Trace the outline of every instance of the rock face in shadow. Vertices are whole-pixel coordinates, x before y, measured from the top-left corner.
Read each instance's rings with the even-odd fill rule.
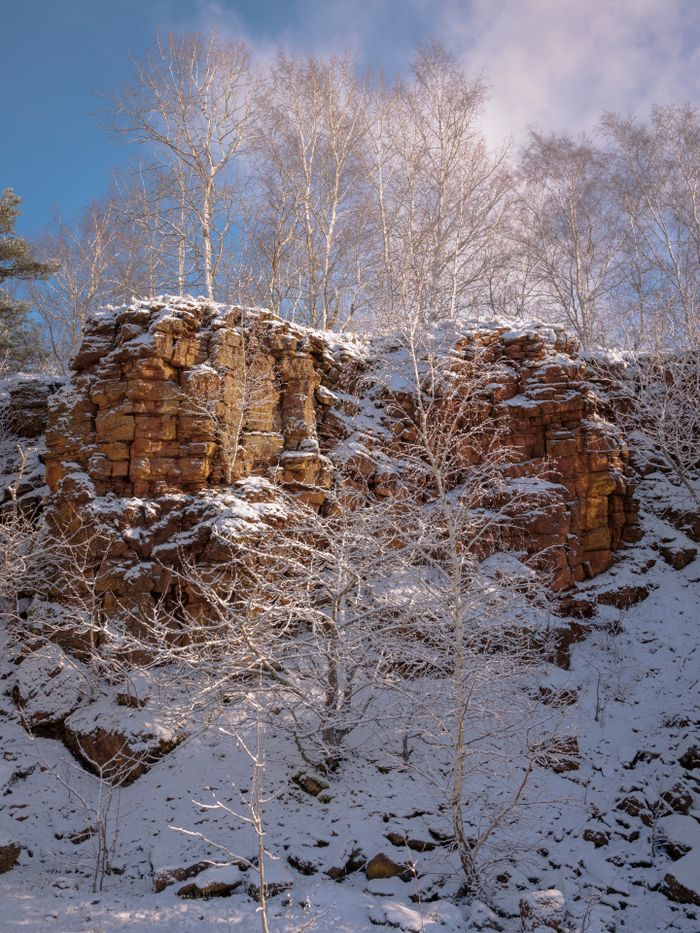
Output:
[[[38,438],[45,433],[48,421],[48,400],[62,385],[62,379],[44,376],[24,376],[14,378],[9,388],[9,420],[12,433],[20,438]]]
[[[114,710],[98,704],[81,708],[65,721],[63,739],[66,746],[87,770],[119,786],[129,785],[147,772],[152,765],[179,745],[186,737],[183,731],[178,730],[177,725],[166,722],[163,715],[158,722],[153,714],[139,716],[134,710],[131,717],[123,710]]]
[[[41,506],[41,501],[45,491],[45,471],[40,459],[44,451],[44,438],[48,422],[48,399],[62,387],[64,380],[42,375],[14,374],[4,379],[0,379],[0,513],[12,509],[17,502],[26,513],[36,512]]]
[[[268,312],[217,305],[202,299],[178,298],[136,302],[128,307],[105,311],[87,323],[71,384],[50,399],[45,453],[49,521],[73,541],[83,541],[87,564],[95,567],[95,589],[104,612],[128,611],[131,618],[152,614],[155,605],[174,589],[173,572],[183,560],[214,565],[230,560],[220,529],[240,539],[289,518],[290,502],[302,502],[322,511],[330,490],[348,487],[382,499],[399,494],[402,455],[412,439],[413,398],[407,380],[400,346],[379,340],[364,343],[288,323]],[[559,329],[533,325],[518,331],[494,325],[451,336],[448,358],[454,379],[471,366],[488,367],[489,381],[479,390],[478,405],[499,424],[499,442],[509,448],[508,476],[513,492],[513,527],[507,544],[534,555],[544,553],[556,587],[562,589],[608,568],[618,547],[635,537],[636,505],[627,475],[627,449],[618,431],[599,414],[599,404],[574,341]],[[196,594],[179,592],[178,597],[196,615]],[[466,468],[480,454],[465,444],[462,456]]]

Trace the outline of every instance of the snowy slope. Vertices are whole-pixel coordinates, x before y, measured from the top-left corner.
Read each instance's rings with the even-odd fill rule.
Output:
[[[357,736],[355,753],[314,797],[294,782],[303,765],[291,740],[283,735],[268,741],[264,785],[268,883],[277,891],[268,904],[272,931],[417,931],[520,930],[518,899],[532,890],[557,888],[564,893],[574,931],[632,933],[700,932],[700,907],[671,900],[665,892],[669,876],[700,891],[700,761],[688,750],[700,744],[699,557],[678,571],[672,565],[692,558],[695,544],[656,513],[676,495],[663,478],[651,477],[642,484],[644,539],[587,588],[599,594],[629,586],[648,588],[648,598],[627,609],[600,606],[587,638],[572,646],[570,670],[549,667],[544,685],[576,699],[566,710],[566,725],[577,735],[580,757],[568,771],[535,770],[530,805],[517,816],[485,870],[485,905],[460,898],[462,880],[456,855],[443,838],[449,828],[436,776],[412,767],[380,729]],[[251,759],[221,727],[233,726],[250,742],[254,724],[236,722],[233,710],[206,729],[193,729],[191,737],[120,794],[111,811],[119,828],[114,860],[121,873],[107,876],[102,894],[92,894],[90,872],[94,840],[86,832],[99,786],[55,739],[30,737],[22,727],[10,692],[17,676],[10,649],[1,650],[0,747],[0,845],[14,839],[23,846],[17,867],[0,877],[0,931],[176,931],[254,931],[260,929],[255,892],[256,839],[251,827],[230,813],[203,807],[217,800],[247,817],[253,778]],[[415,870],[404,879],[367,880],[363,865],[379,853]],[[229,897],[184,900],[175,893],[193,882],[232,889]],[[155,893],[177,869],[193,869]],[[237,863],[226,867],[205,867],[208,862]]]

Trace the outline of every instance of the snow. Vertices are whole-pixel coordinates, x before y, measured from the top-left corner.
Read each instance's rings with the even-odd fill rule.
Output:
[[[109,306],[95,313],[86,336],[87,345],[94,339],[99,340],[105,328],[110,326],[117,318],[128,318],[148,327],[147,331],[133,336],[127,341],[130,349],[140,346],[147,347],[152,345],[155,333],[160,330],[165,322],[184,320],[203,313],[209,326],[215,330],[228,325],[230,315],[240,315],[241,320],[247,324],[262,318],[272,330],[284,328],[285,337],[295,338],[303,346],[314,342],[315,349],[331,359],[336,358],[362,365],[367,357],[366,341],[358,334],[339,334],[333,331],[323,331],[280,318],[268,310],[260,307],[244,307],[219,303],[205,297],[181,296],[166,294],[146,299],[132,299],[131,304],[115,307]],[[119,344],[111,352],[119,353],[122,348]]]
[[[375,926],[384,926],[397,929],[411,933],[419,933],[436,930],[449,931],[458,931],[464,929],[464,918],[460,911],[451,904],[444,902],[434,902],[417,909],[396,901],[384,900],[369,909],[369,919],[371,924]]]
[[[694,893],[698,901],[700,901],[700,846],[696,849],[693,849],[679,860],[673,863],[670,867],[668,873],[681,885],[689,891]]]
[[[519,933],[519,899],[540,890],[561,890],[574,931],[617,933],[698,932],[700,908],[670,901],[662,889],[667,873],[696,891],[700,874],[700,827],[696,796],[689,814],[672,813],[661,802],[663,793],[680,780],[694,793],[698,783],[677,761],[698,739],[697,691],[700,674],[696,612],[700,599],[700,557],[678,572],[661,559],[661,542],[692,548],[693,543],[662,516],[670,506],[683,506],[679,492],[659,473],[642,482],[644,540],[626,551],[610,571],[581,588],[587,594],[642,583],[650,589],[647,599],[625,610],[603,605],[589,624],[589,637],[572,646],[570,670],[549,666],[531,686],[570,691],[576,701],[562,711],[563,725],[578,737],[578,769],[560,773],[537,767],[528,806],[510,821],[484,863],[485,896],[474,902],[460,895],[463,878],[455,850],[437,840],[449,832],[444,763],[428,734],[414,736],[408,762],[390,726],[397,698],[388,695],[377,698],[384,717],[353,735],[350,755],[328,780],[328,792],[314,798],[295,785],[292,777],[305,767],[289,734],[283,728],[269,736],[266,754],[264,819],[268,882],[291,882],[292,887],[269,898],[270,924],[274,933],[295,933],[302,928],[341,933],[399,930],[457,933],[488,928]],[[122,873],[107,876],[103,892],[93,895],[89,876],[94,840],[70,841],[89,824],[89,815],[65,785],[92,801],[97,787],[58,740],[29,736],[22,726],[11,693],[17,679],[38,671],[40,703],[44,662],[54,671],[58,665],[40,655],[19,669],[8,646],[0,643],[0,839],[18,839],[23,847],[18,866],[0,878],[3,908],[0,930],[68,933],[258,931],[257,903],[248,891],[256,882],[257,843],[251,825],[209,805],[217,798],[245,817],[251,800],[252,764],[237,742],[202,721],[189,738],[132,785],[120,791],[115,863]],[[159,718],[153,708],[123,709],[108,699],[83,707],[73,715],[82,728],[130,726],[131,735],[147,730],[169,735],[175,724]],[[326,872],[345,864],[359,848],[366,859],[381,852],[401,863],[415,861],[417,878],[368,882],[361,868],[334,882]],[[279,504],[253,501],[267,489],[262,479],[249,480],[251,499],[212,497],[219,523],[246,521]],[[512,777],[496,768],[470,778],[468,819],[478,826],[486,787],[498,799]],[[186,884],[230,883],[243,880],[230,897],[183,901],[176,892]],[[211,866],[156,893],[153,889],[154,874],[203,863]],[[225,707],[216,723],[250,738],[254,727],[239,708]],[[618,807],[633,794],[650,806],[650,825]],[[420,852],[390,843],[388,833],[436,844],[433,850]],[[489,572],[518,570],[516,558],[491,558]],[[607,834],[608,842],[598,847],[583,837],[587,830]],[[439,681],[414,685],[429,695],[445,687]],[[166,680],[151,696],[180,689]],[[687,849],[674,862],[668,841]],[[147,684],[139,684],[139,695],[148,696]]]

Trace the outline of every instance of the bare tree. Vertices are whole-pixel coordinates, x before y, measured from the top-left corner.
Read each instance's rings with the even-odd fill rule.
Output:
[[[70,362],[80,343],[83,323],[88,316],[122,294],[121,285],[114,282],[121,277],[120,244],[116,204],[106,201],[93,204],[85,212],[78,225],[71,227],[58,217],[55,223],[55,231],[45,235],[40,241],[40,250],[58,266],[53,278],[46,282],[33,284],[30,289],[33,303],[43,322],[50,349],[52,365],[61,373],[67,373]]]
[[[119,218],[124,240],[132,250],[133,259],[139,274],[136,288],[126,293],[152,295],[174,291],[181,295],[185,294],[189,286],[196,283],[197,258],[195,247],[196,221],[189,206],[189,193],[192,188],[186,167],[179,163],[167,167],[158,163],[147,165],[138,162],[115,177],[114,186],[118,195],[120,214]]]
[[[235,696],[247,703],[251,695],[271,689],[286,713],[275,721],[294,737],[299,753],[309,767],[325,772],[336,770],[347,753],[346,740],[357,727],[371,720],[369,711],[380,685],[389,686],[395,681],[403,618],[401,606],[385,583],[402,559],[390,542],[396,541],[394,504],[371,502],[357,493],[350,508],[347,496],[328,504],[332,513],[324,516],[292,499],[281,498],[274,510],[275,521],[243,537],[220,532],[216,548],[229,554],[231,559],[215,567],[187,562],[171,571],[188,601],[169,610],[161,605],[155,615],[119,636],[120,648],[130,654],[144,652],[198,680],[198,702],[215,710]]]
[[[362,253],[365,227],[366,177],[363,161],[363,147],[369,91],[350,58],[302,59],[279,51],[267,74],[261,104],[256,155],[261,159],[248,224],[253,263],[266,300],[270,300],[274,309],[300,318],[307,323],[325,328],[345,326],[366,300],[362,288]]]
[[[628,225],[615,200],[610,160],[606,153],[584,136],[578,139],[563,135],[545,135],[532,131],[528,145],[521,153],[521,167],[523,189],[520,234],[526,255],[531,259],[537,284],[535,314],[543,313],[572,329],[585,349],[594,344],[604,344],[620,336],[610,332],[614,326],[610,308],[623,277],[622,251],[628,237]]]
[[[370,162],[374,192],[378,269],[374,301],[392,320],[397,310],[403,319],[419,314],[423,320],[447,319],[454,320],[474,312],[480,302],[486,278],[490,243],[501,222],[508,177],[504,169],[504,153],[491,154],[476,124],[485,100],[485,87],[481,79],[468,80],[455,59],[438,44],[420,48],[413,61],[413,81],[388,91],[381,88],[376,99],[376,111],[370,132]]]
[[[628,436],[639,444],[642,450],[651,451],[685,489],[696,506],[700,503],[700,361],[697,346],[683,349],[649,351],[632,354],[623,363],[600,360],[593,365],[610,397],[616,421],[622,426]]]
[[[443,754],[449,776],[447,800],[455,841],[468,885],[476,893],[481,889],[480,862],[484,845],[525,800],[526,786],[551,726],[551,711],[544,714],[527,694],[533,672],[546,656],[550,605],[545,567],[512,549],[513,525],[518,507],[537,505],[538,495],[511,483],[511,453],[503,438],[502,427],[491,412],[484,388],[493,377],[487,356],[479,352],[459,358],[414,327],[405,334],[408,385],[413,385],[409,409],[397,399],[407,421],[409,442],[403,454],[404,468],[411,464],[407,479],[418,507],[408,508],[403,539],[414,623],[411,635],[421,648],[411,673],[420,680],[417,688],[405,687],[418,699],[430,751],[417,766],[429,774]],[[509,772],[512,782],[497,781],[501,795],[488,809],[489,783],[483,775]],[[468,798],[479,799],[478,824],[467,826]],[[436,785],[444,781],[444,773],[434,775]]]
[[[93,893],[103,892],[105,878],[115,873],[120,873],[116,864],[122,819],[121,804],[121,794],[123,783],[130,775],[133,763],[124,764],[121,750],[116,751],[113,757],[105,761],[95,761],[82,746],[79,753],[91,770],[81,769],[77,763],[70,763],[67,774],[40,756],[44,770],[48,771],[66,792],[68,797],[77,807],[86,823],[84,829],[72,838],[76,845],[89,840],[90,846],[90,856],[79,860],[90,873]],[[80,786],[87,782],[88,790]]]
[[[136,80],[111,96],[111,111],[115,127],[130,139],[151,146],[175,173],[186,208],[191,211],[197,222],[200,266],[206,295],[213,299],[217,274],[232,223],[230,187],[234,180],[236,166],[252,132],[255,103],[255,86],[250,51],[242,42],[226,42],[214,34],[206,38],[197,36],[169,37],[159,41],[145,61],[136,64]]]
[[[174,243],[173,227],[172,184],[156,171],[137,164],[114,178],[109,195],[89,205],[75,224],[69,224],[59,217],[39,241],[39,248],[52,262],[57,270],[51,280],[32,284],[29,289],[33,304],[42,320],[50,351],[52,367],[65,375],[69,370],[70,362],[80,343],[84,320],[110,304],[121,304],[138,294],[156,295],[171,287],[176,280],[175,266],[180,262],[180,238]],[[178,286],[182,282],[177,272]]]
[[[23,507],[19,493],[26,466],[27,457],[26,452],[18,448],[18,464],[12,481],[6,489],[1,490],[0,511],[0,618],[13,625],[19,614],[22,597],[30,591],[45,567],[43,560],[45,555],[41,545],[41,532],[34,514]],[[4,423],[4,408],[0,403],[0,446],[15,441]]]
[[[254,868],[258,876],[258,883],[250,893],[256,894],[262,933],[269,933],[268,900],[270,891],[266,878],[266,863],[272,856],[265,845],[265,805],[269,802],[264,791],[266,759],[265,738],[265,726],[262,719],[260,707],[256,705],[254,744],[243,737],[240,730],[233,731],[227,726],[218,726],[219,733],[234,743],[250,760],[252,767],[252,786],[249,791],[239,793],[242,809],[236,809],[220,795],[213,793],[211,802],[192,801],[200,811],[219,811],[234,822],[250,826],[254,832],[257,852],[255,860],[248,859],[232,851],[229,845],[220,842],[201,832],[182,827],[171,826],[175,831],[200,839],[208,846],[225,856],[225,861],[212,861],[213,866],[224,867],[234,864]]]
[[[609,113],[603,118],[603,128],[613,147],[617,176],[619,209],[625,213],[632,232],[625,255],[627,283],[627,300],[637,314],[635,323],[640,335],[635,344],[697,345],[700,337],[700,115],[695,106],[655,107],[647,123]]]
[[[388,321],[419,308],[424,318],[457,318],[492,300],[497,267],[503,268],[503,249],[497,245],[510,181],[503,152],[491,154],[476,124],[485,98],[483,82],[466,78],[455,59],[438,44],[421,49],[414,59],[412,82],[390,85],[361,76],[352,58],[304,59],[279,52],[268,69],[258,91],[247,49],[221,42],[215,37],[166,40],[137,71],[137,81],[112,97],[114,123],[132,139],[154,146],[170,179],[169,209],[158,214],[159,233],[152,245],[159,251],[166,236],[178,244],[178,290],[193,282],[186,256],[202,271],[206,294],[212,297],[217,273],[226,270],[225,290],[237,288],[281,314],[321,327],[341,327],[382,313]],[[242,260],[231,263],[224,248],[234,223]],[[247,184],[235,186],[245,168]],[[144,205],[143,218],[153,212]]]

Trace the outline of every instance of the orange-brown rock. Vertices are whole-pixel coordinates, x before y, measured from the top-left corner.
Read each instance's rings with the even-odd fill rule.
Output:
[[[143,300],[99,315],[87,323],[83,343],[73,363],[72,384],[50,398],[45,460],[50,519],[62,532],[99,537],[96,589],[106,612],[148,613],[174,587],[173,576],[183,559],[215,563],[231,560],[224,527],[242,538],[262,521],[280,521],[274,490],[283,487],[299,501],[321,510],[332,485],[349,504],[359,491],[384,498],[413,495],[402,478],[402,456],[416,438],[415,391],[408,380],[386,381],[385,348],[324,335],[284,321],[271,313],[217,305],[201,298]],[[472,415],[499,425],[499,443],[508,448],[505,503],[513,519],[504,543],[533,555],[543,554],[557,587],[566,588],[609,567],[615,550],[634,536],[636,506],[626,472],[627,451],[619,432],[605,420],[574,341],[561,330],[534,325],[515,332],[501,325],[478,329],[457,339],[448,357],[458,386],[476,360],[489,371],[489,379],[473,401]],[[455,447],[460,465],[466,469],[484,455],[477,442],[466,434]],[[197,615],[197,594],[185,587],[177,595]]]
[[[515,331],[503,326],[482,327],[460,338],[449,356],[457,380],[464,372],[465,390],[472,393],[471,409],[496,426],[499,446],[508,450],[510,490],[504,493],[498,507],[505,508],[512,520],[502,539],[508,545],[532,555],[543,554],[557,588],[563,589],[609,568],[615,550],[636,536],[637,507],[627,474],[628,452],[620,432],[601,415],[602,406],[587,379],[586,363],[578,356],[578,343],[561,329],[534,324]],[[342,431],[334,424],[329,456],[355,482],[365,482],[377,495],[391,494],[387,465],[381,449],[387,447],[377,430],[352,430],[357,407],[346,411],[339,405],[332,417],[346,425],[346,440],[336,443]],[[403,445],[416,443],[415,400],[399,379],[397,389],[385,378],[385,386],[374,392],[378,419],[395,438],[389,446],[398,463]],[[463,445],[455,445],[456,456],[465,468],[480,461],[488,435],[465,435]],[[469,383],[476,371],[489,374],[477,393]],[[458,380],[453,398],[445,405],[461,405]]]
[[[253,313],[200,300],[182,299],[171,302],[140,302],[116,312],[106,312],[86,324],[84,341],[73,363],[74,388],[61,394],[52,409],[47,437],[47,479],[55,493],[69,463],[84,471],[95,485],[96,495],[153,497],[175,492],[196,493],[275,466],[289,452],[284,468],[291,481],[314,485],[328,480],[317,442],[315,393],[323,377],[336,364],[326,342],[265,312]]]

